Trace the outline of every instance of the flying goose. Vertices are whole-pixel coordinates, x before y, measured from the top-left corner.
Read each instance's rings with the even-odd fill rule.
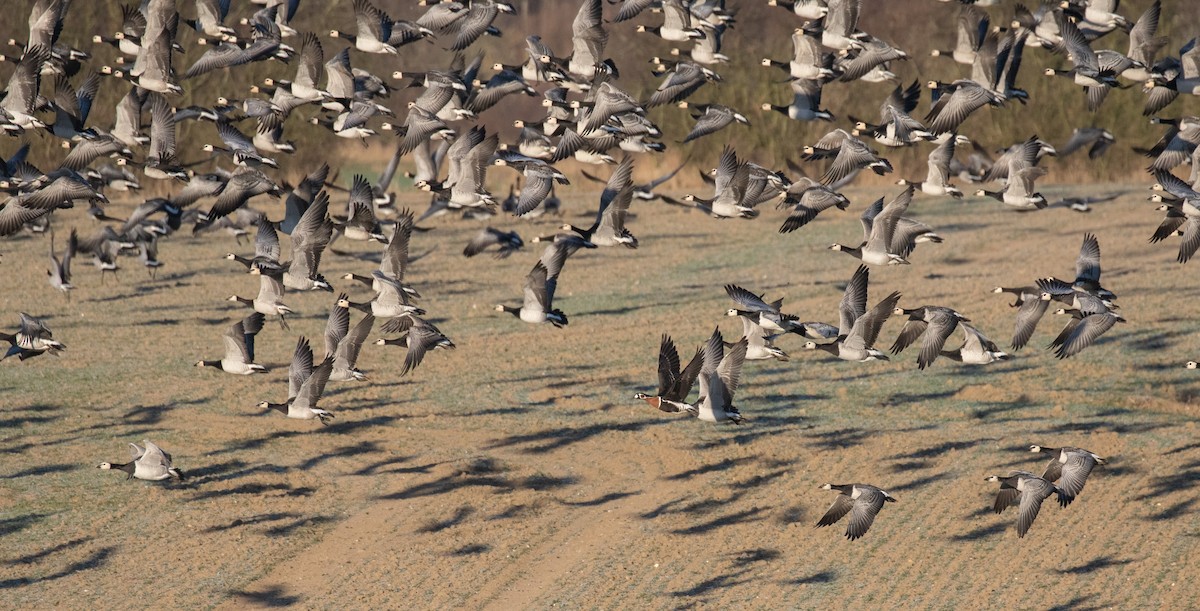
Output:
[[[390,43],[393,32],[394,22],[388,15],[377,8],[367,0],[353,0],[353,7],[356,23],[356,34],[350,34],[336,30],[331,30],[328,35],[333,38],[341,38],[350,42],[357,50],[367,53],[397,55],[398,49]]]
[[[972,113],[986,105],[999,106],[1003,104],[1003,96],[970,79],[959,79],[950,84],[953,92],[939,97],[924,120],[929,132],[935,134],[956,132],[959,127]]]
[[[634,399],[642,400],[652,407],[668,413],[690,412],[692,407],[686,400],[703,364],[703,350],[699,349],[685,368],[680,368],[680,359],[674,343],[668,335],[664,334],[660,346],[658,361],[658,371],[659,385],[655,396],[651,396],[640,392],[634,394]]]
[[[744,115],[729,107],[716,104],[698,104],[690,105],[686,102],[679,102],[679,108],[690,108],[692,112],[692,118],[696,120],[695,124],[681,143],[685,143],[716,132],[736,122],[746,125],[750,125],[749,120]]]
[[[794,120],[805,121],[821,120],[826,121],[833,121],[835,117],[828,110],[820,108],[824,80],[817,79],[807,79],[803,78],[791,81],[792,100],[788,105],[780,106],[764,102],[759,107],[764,111],[776,111]]]
[[[923,140],[933,140],[934,136],[918,121],[913,118],[909,114],[915,109],[919,101],[921,89],[919,82],[914,81],[906,88],[896,86],[880,107],[880,123],[875,125],[850,117],[855,123],[855,131],[851,134],[857,136],[863,133],[869,133],[878,143],[891,147],[904,147]]]
[[[343,279],[356,280],[370,287],[378,293],[386,290],[380,285],[379,277],[391,281],[391,285],[399,286],[405,300],[409,298],[419,299],[421,297],[418,291],[404,282],[409,260],[409,245],[414,224],[413,215],[410,210],[404,209],[398,213],[393,229],[392,237],[386,241],[386,247],[381,258],[378,273],[370,276],[362,276],[351,273],[344,275]]]
[[[996,293],[1009,293],[1016,296],[1015,302],[1008,305],[1018,308],[1013,338],[1011,345],[1012,349],[1018,350],[1026,345],[1041,318],[1045,313],[1052,298],[1051,294],[1042,290],[1035,286],[1027,287],[995,287],[991,292]]]
[[[0,102],[0,116],[20,130],[45,128],[46,124],[39,119],[35,115],[40,86],[41,67],[50,57],[50,48],[40,45],[34,45],[25,50],[9,80],[5,90],[7,95]]]
[[[347,205],[348,215],[344,223],[338,222],[334,224],[334,235],[331,240],[339,236],[358,241],[368,241],[373,240],[383,244],[388,244],[388,239],[383,232],[382,228],[373,211],[371,184],[363,175],[354,175]]]
[[[869,269],[864,265],[860,265],[848,284],[839,306],[840,318],[837,338],[832,342],[819,344],[813,341],[806,342],[803,348],[811,350],[821,349],[843,360],[859,362],[874,360],[888,360],[887,355],[873,346],[884,323],[893,312],[901,296],[900,292],[893,292],[868,312],[866,309]]]
[[[541,205],[549,195],[553,184],[571,184],[566,176],[552,166],[540,160],[517,155],[500,156],[494,161],[495,165],[511,167],[525,178],[514,213],[518,216],[527,216]]]
[[[292,247],[292,257],[283,275],[283,283],[285,287],[297,290],[323,290],[332,292],[332,287],[318,271],[324,249],[332,239],[333,225],[327,214],[329,198],[326,192],[322,190],[317,193],[313,201],[305,211],[291,233]]]
[[[972,65],[990,27],[990,19],[987,13],[972,5],[966,4],[959,11],[956,31],[957,35],[955,48],[950,51],[935,49],[930,52],[932,57],[948,56],[958,63],[968,65]]]
[[[875,265],[900,265],[909,263],[905,257],[893,252],[894,240],[901,217],[907,209],[912,199],[914,187],[910,184],[903,192],[894,198],[875,215],[869,219],[865,213],[862,222],[866,239],[857,247],[850,247],[836,242],[828,248],[834,251],[844,252],[861,260],[865,263]],[[868,213],[873,211],[869,208]]]
[[[898,502],[889,493],[875,486],[864,484],[844,484],[838,485],[826,483],[820,487],[825,490],[837,490],[839,494],[831,506],[818,522],[815,527],[824,527],[836,523],[849,512],[850,516],[845,536],[850,540],[857,540],[866,534],[879,512],[887,502]]]
[[[1088,147],[1088,159],[1095,159],[1103,155],[1115,141],[1115,136],[1106,129],[1095,127],[1086,127],[1084,128],[1075,128],[1069,140],[1058,152],[1059,157],[1064,158],[1077,150]]]
[[[1106,465],[1107,460],[1094,453],[1084,449],[1066,446],[1058,448],[1030,445],[1030,452],[1051,454],[1052,458],[1042,477],[1045,481],[1056,482],[1059,494],[1060,506],[1068,506],[1082,490],[1089,475],[1096,465]]]
[[[48,282],[54,288],[64,293],[69,300],[70,291],[76,288],[70,283],[71,277],[70,264],[77,248],[77,235],[73,229],[68,239],[68,243],[61,260],[57,256],[54,245],[54,235],[51,231],[50,248],[50,258],[51,268],[47,270]]]
[[[1035,210],[1042,209],[1048,206],[1047,200],[1040,192],[1036,192],[1033,182],[1049,173],[1045,168],[1037,167],[1026,167],[1016,170],[1011,170],[1008,183],[1002,191],[992,191],[980,189],[975,192],[976,197],[989,197],[1020,210]]]
[[[484,34],[499,35],[501,31],[492,24],[500,12],[511,14],[515,13],[515,7],[510,3],[500,0],[474,0],[469,3],[464,16],[454,21],[452,27],[453,41],[449,49],[453,51],[460,51],[466,48]]]
[[[150,481],[161,481],[173,478],[181,480],[185,478],[180,470],[172,466],[172,457],[155,444],[148,440],[143,440],[144,447],[140,446],[135,443],[130,443],[130,462],[122,464],[117,464],[106,462],[99,464],[98,468],[104,470],[119,470],[127,473],[127,479],[135,478]]]
[[[883,175],[893,171],[893,167],[887,159],[878,156],[866,144],[843,129],[838,128],[822,137],[815,145],[804,147],[805,159],[809,160],[833,157],[833,161],[821,177],[821,182],[826,185],[838,183],[858,170],[869,168],[878,175]]]
[[[892,60],[908,60],[907,53],[890,45],[880,39],[872,39],[862,43],[863,47],[856,54],[846,57],[839,61],[837,67],[841,73],[837,79],[842,82],[849,82],[861,79],[867,81],[880,82],[888,80],[900,80],[893,74],[887,68]]]
[[[774,340],[778,335],[768,335],[765,329],[749,318],[742,316],[741,320],[743,327],[743,337],[747,342],[747,349],[746,360],[768,360],[773,359],[788,362],[789,358],[786,352],[774,345]],[[727,342],[727,347],[733,347],[733,345]]]
[[[924,369],[932,364],[941,353],[945,343],[961,322],[971,321],[953,309],[940,306],[923,306],[913,309],[895,308],[893,315],[905,315],[909,317],[890,350],[894,354],[898,354],[911,344],[919,337],[924,336],[920,352],[917,359],[919,369]]]
[[[289,370],[289,397],[285,403],[272,403],[265,400],[257,404],[259,408],[279,411],[289,418],[310,420],[318,418],[322,425],[326,425],[328,420],[334,417],[332,413],[316,407],[332,372],[335,356],[327,355],[320,365],[314,368],[313,354],[307,338],[299,337]]]
[[[254,167],[267,166],[278,169],[278,162],[268,157],[259,154],[252,140],[232,125],[226,120],[218,120],[216,124],[217,133],[226,146],[222,147],[211,144],[203,144],[203,150],[212,153],[221,153],[230,155],[235,165]]]
[[[1048,347],[1055,350],[1055,356],[1061,360],[1075,355],[1093,343],[1103,334],[1114,326],[1118,322],[1122,323],[1126,322],[1125,318],[1115,312],[1107,311],[1088,313],[1072,308],[1060,308],[1054,312],[1059,315],[1068,315],[1072,318],[1056,338]]]
[[[782,299],[769,303],[765,302],[762,295],[757,295],[748,290],[733,284],[729,284],[724,287],[727,294],[736,304],[746,309],[732,308],[726,311],[729,317],[739,316],[768,331],[779,333],[785,333],[789,332],[801,335],[808,336],[806,329],[797,316],[781,313]]]
[[[524,322],[535,324],[548,322],[559,328],[568,325],[567,316],[559,310],[552,308],[552,302],[557,282],[557,278],[549,278],[546,265],[539,260],[527,276],[524,287],[524,302],[520,308],[503,305],[495,305],[495,311],[511,313]]]
[[[925,180],[921,182],[914,182],[901,179],[898,184],[915,185],[924,193],[937,196],[950,196],[956,198],[963,198],[963,192],[949,182],[950,174],[950,164],[954,156],[956,147],[960,138],[966,143],[966,138],[958,135],[949,135],[928,155],[928,171]]]
[[[635,30],[640,33],[650,33],[667,41],[682,42],[705,37],[705,33],[698,28],[692,26],[692,16],[690,11],[681,0],[662,0],[662,12],[664,19],[662,26],[653,26],[639,25]]]
[[[594,245],[607,247],[621,245],[635,250],[638,246],[637,238],[624,226],[629,207],[632,201],[633,191],[632,183],[633,157],[626,155],[613,173],[601,194],[599,207],[595,220],[590,228],[584,229],[565,223],[560,230],[573,232]]]
[[[497,259],[506,258],[514,252],[522,248],[524,243],[516,232],[506,232],[490,227],[486,227],[475,235],[464,249],[463,254],[467,257],[472,257],[482,252],[493,245],[500,245],[499,249],[494,252],[493,257]]]
[[[19,324],[18,331],[14,334],[0,334],[0,339],[9,342],[10,346],[4,355],[0,356],[0,360],[16,355],[22,361],[47,353],[56,356],[67,347],[59,341],[53,339],[53,334],[43,320],[22,312],[19,315]]]
[[[282,300],[284,290],[282,282],[283,270],[278,268],[262,267],[255,265],[250,268],[251,274],[260,276],[260,290],[257,296],[252,299],[243,298],[233,294],[226,300],[235,301],[252,308],[256,312],[271,316],[278,316],[281,327],[285,329],[290,329],[285,316],[294,313]]]
[[[351,330],[349,324],[349,301],[347,294],[342,294],[335,303],[327,322],[325,334],[326,354],[335,356],[330,381],[365,381],[367,377],[356,365],[362,344],[372,328],[375,320],[374,315],[367,313]]]
[[[833,207],[844,210],[849,206],[850,202],[845,196],[807,177],[802,177],[791,183],[784,195],[778,207],[794,206],[779,230],[780,233],[788,233],[796,230],[806,225],[817,217],[823,211]]]
[[[261,312],[255,312],[232,325],[222,337],[225,349],[225,356],[219,360],[201,360],[196,363],[195,367],[213,367],[234,375],[248,375],[268,372],[264,366],[254,363],[254,345],[255,335],[261,330],[265,317]]]
[[[404,333],[401,337],[393,339],[380,339],[374,342],[378,345],[402,345],[408,347],[401,373],[402,376],[414,370],[422,361],[427,351],[440,348],[453,350],[457,346],[433,324],[416,316],[393,319],[381,327],[381,331],[385,333]]]
[[[1057,75],[1071,77],[1074,83],[1084,87],[1087,95],[1087,106],[1089,111],[1095,112],[1103,101],[1109,89],[1118,85],[1115,76],[1124,70],[1108,64],[1110,60],[1106,60],[1103,64],[1095,51],[1092,50],[1087,40],[1076,24],[1069,19],[1063,19],[1060,28],[1067,54],[1074,66],[1069,70],[1046,69],[1045,74],[1051,76]],[[1112,55],[1118,55],[1110,51]]]
[[[746,355],[748,341],[745,337],[734,344],[726,354],[724,341],[718,327],[702,348],[702,364],[698,375],[699,385],[699,398],[687,411],[704,421],[721,423],[727,421],[740,425],[744,419],[738,409],[732,404],[733,394],[739,386],[742,366]]]
[[[887,252],[907,258],[919,243],[943,243],[943,238],[934,231],[932,227],[920,221],[902,216],[897,220],[890,242],[887,246]],[[864,240],[869,240],[875,220],[884,208],[883,199],[879,198],[870,206],[866,208],[860,218],[864,231]]]
[[[1018,537],[1024,537],[1037,516],[1043,501],[1053,494],[1062,492],[1052,483],[1027,471],[1014,471],[1007,476],[989,475],[984,481],[999,482],[1000,487],[993,506],[995,513],[1001,513],[1010,506],[1019,506],[1017,529]]]
[[[857,30],[857,26],[861,7],[861,0],[828,0],[828,12],[822,21],[824,26],[821,32],[821,44],[825,47],[839,51],[846,51],[863,48],[861,40],[867,35]]]
[[[810,35],[802,28],[795,28],[791,37],[793,48],[792,59],[788,62],[780,62],[765,58],[760,62],[765,67],[775,67],[787,72],[792,79],[820,81],[822,79],[829,79],[835,76],[835,72],[829,67],[832,58],[822,51],[819,39]]]
[[[751,169],[747,162],[740,160],[731,146],[725,145],[719,160],[714,183],[714,195],[712,199],[703,199],[691,194],[685,195],[683,199],[716,218],[738,218],[753,219],[760,213],[744,201],[750,177]]]
[[[959,348],[952,350],[941,350],[940,355],[965,364],[984,365],[1000,360],[1007,360],[1011,358],[1008,354],[1000,350],[996,344],[981,333],[978,329],[963,321],[959,321],[959,327],[964,331],[964,342]]]
[[[666,104],[678,102],[691,95],[707,82],[718,82],[722,80],[719,74],[699,64],[688,61],[679,61],[666,73],[666,77],[651,96],[642,106],[648,109]]]

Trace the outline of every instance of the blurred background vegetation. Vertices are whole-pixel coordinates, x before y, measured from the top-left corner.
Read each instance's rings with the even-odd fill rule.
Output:
[[[732,61],[716,67],[724,82],[706,85],[689,99],[694,103],[717,102],[741,110],[753,127],[735,126],[683,146],[677,143],[692,125],[687,111],[670,105],[650,111],[649,116],[663,129],[666,154],[642,156],[638,163],[638,177],[653,177],[687,158],[702,168],[713,167],[723,145],[733,144],[741,155],[761,164],[782,167],[786,159],[799,160],[799,149],[835,127],[851,128],[850,114],[873,122],[893,83],[828,83],[822,105],[836,115],[834,123],[793,121],[776,112],[759,110],[761,103],[785,104],[792,98],[782,72],[759,65],[764,56],[786,61],[791,55],[790,34],[802,21],[785,9],[767,6],[766,0],[728,1],[738,20],[723,38],[723,51]],[[992,151],[1036,134],[1061,147],[1075,127],[1096,126],[1111,130],[1118,142],[1104,157],[1091,163],[1084,152],[1052,164],[1048,182],[1120,181],[1140,178],[1147,161],[1130,148],[1151,146],[1165,130],[1142,115],[1143,98],[1140,83],[1112,93],[1097,114],[1086,111],[1083,92],[1066,79],[1043,76],[1044,67],[1070,67],[1066,59],[1039,49],[1027,49],[1017,84],[1030,93],[1030,104],[981,109],[962,126],[961,132]],[[966,78],[971,70],[945,57],[930,57],[929,50],[953,48],[959,3],[930,0],[864,0],[859,27],[907,52],[911,59],[890,66],[904,83]],[[395,137],[384,131],[365,148],[305,122],[318,111],[310,105],[294,112],[286,125],[285,138],[296,141],[298,152],[280,160],[279,177],[292,182],[323,160],[340,169],[339,182],[346,184],[357,171],[375,179],[393,150]],[[573,0],[513,0],[518,15],[501,15],[496,22],[504,36],[482,38],[466,51],[467,57],[483,52],[485,81],[493,62],[519,63],[525,59],[524,36],[536,33],[561,57],[570,54],[570,24],[580,4]],[[661,80],[651,74],[650,56],[668,56],[673,45],[651,35],[635,33],[636,24],[658,24],[663,16],[647,11],[631,21],[607,25],[610,36],[607,51],[622,71],[618,85],[637,97],[647,98]],[[454,54],[435,39],[407,45],[398,57],[351,52],[352,65],[379,75],[397,88],[385,101],[403,122],[407,102],[420,93],[391,78],[392,72],[448,67]],[[172,101],[178,106],[215,104],[217,96],[249,96],[249,88],[266,78],[291,79],[295,68],[272,60],[221,70],[182,82],[186,94]],[[90,70],[114,62],[119,53],[113,47],[90,42],[94,34],[110,35],[120,29],[121,6],[119,2],[74,0],[67,15],[61,41],[93,53]],[[327,60],[342,49],[346,41],[328,37],[330,29],[354,30],[351,0],[302,0],[293,28],[320,34]],[[1171,37],[1166,52],[1177,56],[1179,47],[1200,33],[1200,7],[1195,0],[1164,0],[1159,34]],[[484,113],[478,121],[510,143],[516,137],[512,120],[541,118],[540,97],[517,96]],[[180,158],[189,162],[203,157],[202,144],[217,141],[213,124],[190,121],[180,125]],[[886,179],[923,177],[928,146],[885,151],[898,173]],[[129,90],[126,82],[104,78],[91,121],[97,125],[111,128],[113,106]],[[31,0],[5,0],[8,18],[0,22],[0,40],[25,38]],[[54,168],[65,154],[47,134],[26,134],[34,143],[31,161],[44,169]],[[180,75],[208,48],[195,45],[196,32],[180,27],[179,41],[187,52],[173,63]],[[425,9],[410,0],[373,0],[395,19],[416,19]],[[1200,113],[1198,97],[1184,95],[1161,114],[1167,118]],[[260,8],[246,0],[235,0],[226,24],[245,31],[237,22]],[[1092,47],[1127,51],[1127,36],[1119,30],[1096,41]],[[1010,23],[1015,2],[985,9],[995,26]],[[1127,0],[1119,8],[1132,22],[1151,4],[1151,0]],[[7,78],[19,47],[11,46],[4,52],[11,60],[0,65],[0,78]],[[19,138],[0,139],[0,153],[7,156],[22,143]],[[511,172],[492,172],[493,189],[502,192]],[[921,119],[929,109],[928,89],[913,115]],[[195,15],[191,1],[178,0],[182,18]],[[676,186],[698,182],[694,173],[684,172]],[[53,82],[43,78],[43,95],[52,95]],[[615,6],[606,5],[606,16],[615,14]],[[298,47],[297,38],[284,39]],[[570,161],[563,166],[573,175]],[[866,176],[859,180],[885,180]]]

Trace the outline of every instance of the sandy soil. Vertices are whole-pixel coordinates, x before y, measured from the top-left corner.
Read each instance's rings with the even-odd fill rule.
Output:
[[[1070,276],[1083,233],[1096,232],[1103,249],[1104,282],[1118,293],[1128,322],[1074,359],[1059,362],[1043,349],[1062,323],[1049,315],[1029,346],[1009,362],[975,369],[942,360],[920,373],[910,351],[889,362],[851,364],[804,351],[796,337],[780,340],[791,362],[748,363],[738,397],[747,425],[718,426],[658,413],[631,396],[654,388],[659,335],[669,332],[687,355],[719,324],[727,336],[741,332],[720,285],[731,282],[780,298],[802,318],[835,322],[840,291],[857,262],[824,246],[858,240],[857,214],[885,189],[850,189],[851,211],[831,211],[795,235],[775,233],[784,215],[768,208],[756,222],[720,221],[660,204],[634,204],[641,249],[583,252],[568,261],[555,302],[572,320],[566,329],[523,324],[491,307],[520,300],[523,278],[541,249],[529,248],[507,260],[463,259],[460,249],[480,224],[444,218],[413,238],[411,280],[426,297],[421,303],[459,349],[431,354],[414,374],[400,378],[401,350],[366,345],[360,363],[370,382],[331,384],[321,405],[338,415],[331,427],[261,412],[254,404],[286,397],[286,366],[298,334],[319,339],[333,296],[291,293],[287,300],[301,313],[288,333],[269,323],[257,343],[270,374],[245,379],[191,366],[199,358],[219,358],[223,328],[248,312],[222,300],[232,292],[252,296],[258,283],[221,255],[250,250],[226,236],[173,236],[160,246],[166,266],[155,281],[128,258],[117,282],[107,281],[80,259],[70,302],[44,283],[47,239],[27,236],[0,242],[3,324],[12,328],[19,310],[43,316],[69,349],[65,357],[1,363],[0,588],[14,608],[115,608],[133,601],[162,607],[445,608],[900,607],[1183,608],[1197,598],[1200,468],[1195,415],[1200,381],[1181,364],[1198,355],[1195,268],[1174,263],[1175,244],[1146,244],[1160,218],[1140,185],[1087,215],[1059,208],[1023,215],[977,199],[963,203],[919,197],[910,212],[947,237],[943,245],[921,245],[910,266],[872,270],[871,301],[900,289],[906,305],[952,305],[1006,346],[1015,314],[991,287],[1025,284],[1042,275]],[[1047,503],[1026,539],[1016,538],[1014,512],[994,516],[988,473],[1045,466],[1028,444],[1083,446],[1111,459],[1069,508]],[[898,496],[861,541],[843,539],[844,526],[812,528],[834,497],[819,484],[873,482]],[[100,461],[125,460],[125,443],[145,438],[164,446],[191,478],[182,484],[148,484],[94,468]],[[341,243],[355,255],[325,257],[325,275],[370,271],[375,246]],[[531,238],[558,220],[528,222],[500,217],[493,223]],[[76,209],[55,221],[61,238],[72,225],[88,233],[93,224]],[[571,219],[592,207],[595,193],[564,193]],[[879,343],[889,346],[901,323],[892,320]]]

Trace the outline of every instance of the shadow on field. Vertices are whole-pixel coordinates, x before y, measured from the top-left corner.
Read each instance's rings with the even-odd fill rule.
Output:
[[[790,585],[821,584],[833,582],[837,577],[836,572],[829,570],[825,570],[807,576],[781,582],[782,585]]]
[[[201,532],[209,534],[230,530],[246,526],[297,518],[301,514],[290,512],[271,512],[233,520],[227,524],[210,526]]]
[[[249,604],[266,607],[285,607],[295,605],[301,601],[301,597],[297,595],[289,595],[285,586],[276,585],[260,591],[228,591],[230,595]]]
[[[104,547],[91,554],[82,560],[69,564],[61,570],[50,574],[34,577],[21,577],[8,579],[0,581],[0,590],[21,587],[36,583],[56,580],[82,571],[99,568],[105,565],[116,548],[112,547]]]
[[[1079,575],[1090,574],[1107,568],[1127,565],[1132,563],[1134,560],[1126,559],[1118,560],[1114,559],[1109,556],[1103,556],[1078,566],[1059,570],[1059,574],[1070,574]]]
[[[6,564],[13,566],[21,564],[31,564],[56,553],[79,546],[92,540],[92,536],[74,539],[54,546],[41,551],[32,553],[6,561]]]
[[[36,467],[31,467],[8,475],[0,476],[3,479],[16,479],[24,477],[41,475],[58,472],[59,473],[72,471],[81,468],[78,464],[61,463],[59,464],[44,465]]]
[[[988,441],[996,441],[998,438],[980,438],[974,440],[946,442],[918,450],[906,453],[894,455],[890,458],[897,460],[924,459],[937,457],[949,452],[962,450],[971,448]]]
[[[48,513],[33,513],[10,518],[0,519],[0,537],[10,535],[25,529],[51,515]]]
[[[550,452],[609,432],[635,432],[651,426],[670,424],[670,420],[645,420],[630,422],[603,423],[577,427],[563,427],[544,430],[526,434],[515,435],[493,441],[485,449],[492,449],[528,445],[520,450],[528,454],[538,454]]]
[[[446,519],[442,520],[432,520],[417,528],[415,532],[424,533],[435,533],[452,527],[461,523],[468,517],[474,513],[475,509],[470,505],[463,505],[456,509],[453,515]]]
[[[771,562],[781,556],[777,550],[761,548],[747,550],[733,554],[728,573],[707,579],[688,589],[671,592],[673,597],[692,597],[701,596],[715,590],[727,588],[749,582],[751,579],[740,579],[755,570],[757,563]]]
[[[469,544],[455,549],[448,552],[448,555],[460,557],[485,553],[491,550],[491,546],[486,544],[477,543],[475,544]]]
[[[569,507],[594,507],[642,493],[639,490],[637,491],[613,492],[602,495],[594,499],[579,501],[568,501],[559,499],[558,502],[562,505]]]
[[[1074,597],[1070,600],[1058,605],[1048,608],[1048,611],[1097,611],[1106,608],[1104,605],[1094,605],[1084,606],[1084,603],[1096,597],[1093,593]]]
[[[747,456],[749,457],[727,458],[720,461],[684,471],[668,476],[664,476],[662,479],[674,481],[687,480],[699,475],[716,472],[722,472],[740,465],[757,460],[758,456]]]
[[[948,537],[952,541],[960,542],[969,541],[976,541],[1003,533],[1010,525],[1009,521],[1000,521],[989,526],[981,526],[970,531]],[[981,510],[981,513],[990,514],[995,513],[989,509],[987,510]]]
[[[390,500],[409,499],[451,493],[457,490],[476,487],[491,488],[498,492],[513,492],[519,490],[530,490],[539,491],[559,489],[575,484],[578,480],[573,477],[557,477],[539,474],[526,477],[509,477],[502,474],[508,470],[501,463],[489,458],[481,458],[472,461],[465,467],[431,481],[413,485],[396,492],[374,497],[380,500]]]

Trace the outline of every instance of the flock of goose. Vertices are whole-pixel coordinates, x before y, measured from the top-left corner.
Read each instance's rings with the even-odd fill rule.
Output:
[[[456,347],[417,304],[422,294],[405,279],[412,236],[426,218],[454,213],[468,219],[533,218],[559,209],[555,186],[570,183],[559,161],[614,167],[609,177],[581,174],[605,184],[590,228],[564,224],[554,234],[531,239],[546,246],[524,279],[522,303],[495,307],[525,323],[566,326],[569,316],[553,304],[565,264],[579,250],[639,246],[627,223],[635,199],[699,209],[719,219],[755,219],[769,200],[788,212],[779,233],[799,232],[823,211],[855,205],[839,191],[865,169],[884,176],[894,165],[873,147],[931,147],[924,181],[899,180],[900,193],[864,207],[860,242],[829,246],[859,261],[839,303],[837,324],[804,320],[749,288],[725,286],[743,335],[731,343],[716,329],[685,367],[670,336],[662,336],[657,393],[635,395],[663,412],[689,414],[707,422],[745,422],[733,401],[745,360],[789,359],[774,341],[785,333],[804,337],[804,348],[856,363],[890,358],[875,345],[890,316],[905,321],[889,352],[894,355],[919,342],[917,368],[926,369],[942,357],[974,366],[1012,358],[959,311],[941,304],[903,308],[895,291],[868,308],[870,266],[906,265],[915,247],[944,240],[933,227],[907,215],[916,196],[965,198],[955,181],[1001,184],[974,192],[1017,210],[1039,210],[1050,204],[1034,185],[1048,173],[1041,160],[1082,150],[1099,157],[1116,140],[1107,129],[1081,126],[1059,150],[1032,134],[994,158],[959,130],[970,115],[1038,101],[1017,86],[1024,51],[1058,54],[1071,68],[1046,70],[1084,88],[1087,108],[1095,110],[1122,81],[1143,84],[1146,115],[1157,115],[1181,95],[1200,95],[1200,49],[1193,38],[1175,55],[1157,59],[1169,40],[1157,35],[1160,0],[1134,20],[1118,12],[1117,0],[1071,0],[1029,8],[1000,0],[965,2],[957,9],[957,46],[931,53],[970,68],[970,77],[897,87],[881,102],[879,123],[854,118],[801,151],[808,167],[766,168],[726,146],[711,173],[712,196],[689,194],[679,200],[655,192],[683,166],[647,184],[634,184],[634,160],[664,151],[663,134],[647,114],[656,107],[685,109],[695,122],[680,144],[752,124],[743,110],[703,101],[721,80],[722,38],[737,32],[735,11],[721,0],[625,0],[607,16],[602,0],[583,0],[571,23],[571,53],[563,58],[536,34],[524,38],[523,62],[485,67],[482,54],[464,54],[480,36],[495,35],[514,6],[502,0],[449,1],[426,5],[414,20],[396,20],[366,0],[352,0],[354,30],[317,33],[294,30],[299,0],[266,0],[236,27],[225,24],[232,0],[150,0],[124,8],[120,32],[94,36],[85,50],[68,45],[70,0],[35,0],[24,40],[0,104],[0,128],[23,143],[0,164],[0,187],[10,195],[0,208],[0,234],[49,233],[49,286],[70,297],[73,261],[87,254],[103,278],[132,256],[155,274],[160,244],[189,224],[194,235],[224,230],[240,239],[253,233],[254,255],[227,254],[260,282],[257,296],[228,298],[254,311],[222,332],[223,357],[195,363],[239,376],[267,372],[255,359],[255,338],[271,318],[288,330],[288,292],[335,291],[319,270],[324,252],[337,239],[382,244],[379,269],[342,277],[374,295],[356,303],[343,291],[330,303],[323,358],[316,357],[308,338],[298,337],[290,366],[286,401],[258,403],[291,418],[327,422],[335,414],[318,406],[327,383],[365,380],[357,356],[375,324],[407,351],[399,376],[411,373],[431,351]],[[911,56],[857,27],[863,0],[767,0],[795,16],[791,59],[761,61],[786,73],[790,102],[757,108],[801,121],[836,121],[821,105],[822,88],[899,81],[889,66]],[[1074,357],[1124,320],[1113,292],[1100,285],[1100,240],[1085,234],[1072,281],[1044,275],[1024,286],[995,288],[1016,297],[1012,352],[1023,348],[1050,307],[1068,320],[1050,346],[1058,358]],[[1181,239],[1177,260],[1185,263],[1200,247],[1200,118],[1157,119],[1169,129],[1147,153],[1163,220],[1150,241]],[[338,137],[367,141],[383,131],[396,132],[395,152],[375,183],[356,175],[347,189],[330,181],[331,167],[302,168],[305,178],[289,188],[277,176],[296,146],[284,136],[294,122],[311,122]],[[994,509],[1019,506],[1018,535],[1024,536],[1045,499],[1055,494],[1064,508],[1080,493],[1092,468],[1106,461],[1087,449],[1031,447],[1054,457],[1041,476],[1023,470],[987,478],[1000,485]],[[650,59],[660,84],[651,92],[624,91],[619,78],[651,54],[633,47],[619,64],[606,51],[609,30],[636,18],[644,49],[659,48],[651,37],[691,47]],[[224,70],[235,83],[243,65],[272,61],[278,76],[252,86],[247,98],[217,97],[214,106],[175,106],[195,76]],[[840,494],[816,526],[829,526],[849,513],[848,539],[862,537],[891,495],[874,485],[824,485]],[[505,144],[478,119],[510,96],[543,96],[544,117],[516,122],[517,141]],[[166,451],[149,441],[130,445],[130,462],[100,464],[146,481],[184,477]],[[43,321],[24,312],[5,356],[21,360],[66,350]],[[508,257],[526,245],[516,231],[486,226],[465,247],[463,254]],[[396,207],[391,184],[404,158],[411,158],[414,189],[430,194],[432,204],[421,216]],[[86,238],[70,228],[63,251],[56,249],[55,212],[83,203],[102,228]],[[143,180],[157,181],[168,196],[148,199],[123,220],[104,214],[110,195],[139,189]],[[446,67],[413,72],[403,60],[406,44],[431,40],[455,53]],[[179,146],[176,127],[187,121],[210,122],[219,144]],[[500,201],[487,188],[488,171],[514,170],[522,186]],[[351,64],[357,54],[395,55],[396,72],[381,77]],[[46,173],[25,160],[33,144],[67,151],[58,167]],[[98,118],[92,104],[101,86],[127,91],[111,116]],[[248,203],[261,195],[285,198],[283,217],[274,220]],[[401,120],[387,98],[400,87],[420,89]],[[1127,53],[1098,47],[1116,30],[1129,34]],[[190,67],[176,66],[186,44],[207,49]],[[931,109],[920,121],[913,115],[924,89],[932,91]],[[1076,198],[1062,203],[1085,212],[1095,200]],[[1186,182],[1171,171],[1187,162],[1193,166]],[[203,172],[185,157],[203,148]],[[290,259],[285,262],[280,233],[290,236]],[[956,153],[969,145],[974,149],[964,162]],[[962,344],[946,346],[960,330]]]

